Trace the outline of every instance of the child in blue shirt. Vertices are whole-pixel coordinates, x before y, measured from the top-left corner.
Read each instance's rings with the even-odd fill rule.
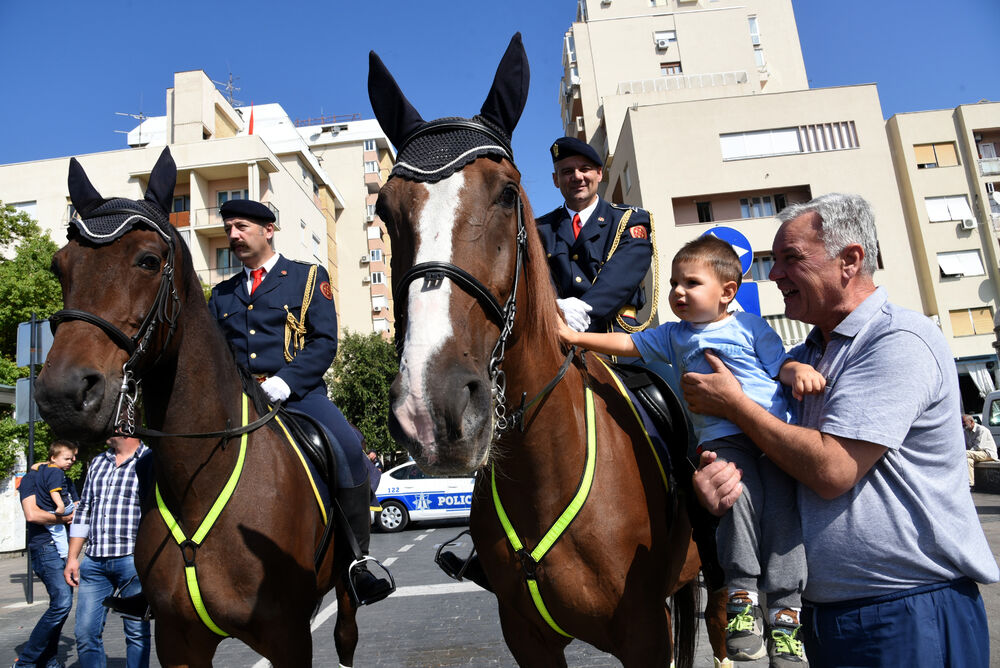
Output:
[[[801,642],[797,638],[802,593],[806,580],[806,564],[794,480],[772,463],[735,424],[724,419],[690,413],[700,449],[716,451],[720,459],[734,462],[742,471],[743,493],[732,510],[721,519],[717,535],[720,562],[725,572],[728,597],[727,650],[732,660],[760,659],[766,651],[771,655],[771,665],[806,666]],[[703,353],[711,350],[726,363],[751,398],[777,417],[790,422],[791,416],[782,385],[790,386],[795,398],[824,391],[825,379],[810,366],[790,359],[779,336],[757,315],[728,311],[742,280],[742,264],[729,243],[708,234],[685,244],[673,259],[669,303],[680,322],[668,322],[650,330],[634,333],[579,333],[562,324],[559,333],[564,342],[609,355],[640,357],[646,362],[665,361],[676,367],[679,376],[687,372],[712,373]],[[770,636],[765,650],[757,587],[767,594]]]
[[[61,516],[73,513],[79,496],[72,481],[67,477],[66,472],[75,462],[77,449],[66,441],[57,440],[50,445],[48,461],[34,466],[38,473],[37,489],[45,492],[49,495],[40,494],[35,498],[38,508]],[[46,525],[60,556],[65,559],[68,554],[68,539],[66,527],[62,524]]]

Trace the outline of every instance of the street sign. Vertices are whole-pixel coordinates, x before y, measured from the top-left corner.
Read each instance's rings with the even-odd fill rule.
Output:
[[[721,239],[729,243],[733,247],[740,259],[744,276],[749,270],[752,263],[753,255],[751,246],[747,238],[740,232],[733,228],[719,226],[707,230],[703,235],[711,235]]]
[[[37,407],[30,395],[30,378],[21,378],[16,380],[15,389],[15,420],[17,424],[28,424],[33,414],[37,421],[38,417]]]
[[[17,333],[16,366],[28,366],[31,362],[32,343],[31,338],[31,321],[18,324]],[[34,346],[38,348],[34,362],[39,365],[44,361],[52,345],[54,337],[51,331],[48,319],[36,321],[37,332]]]
[[[758,286],[755,282],[743,282],[737,292],[733,305],[735,309],[740,310],[760,316],[761,314]]]

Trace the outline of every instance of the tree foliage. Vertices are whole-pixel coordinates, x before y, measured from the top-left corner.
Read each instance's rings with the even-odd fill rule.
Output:
[[[398,370],[395,351],[392,344],[376,333],[365,335],[354,333],[345,333],[339,343],[337,356],[326,377],[331,397],[350,422],[360,430],[366,439],[366,447],[384,455],[393,455],[398,449],[389,433],[387,421],[389,412],[389,388]]]
[[[15,362],[17,327],[19,323],[29,321],[33,312],[39,319],[47,317],[62,307],[61,289],[58,282],[49,270],[52,256],[59,248],[28,215],[0,202],[0,245],[6,250],[0,257],[0,384],[14,385],[17,379],[27,377],[29,373],[28,367],[17,367]],[[28,442],[29,426],[15,423],[12,409],[0,410],[0,478],[9,474],[16,462],[19,449],[26,453]],[[44,422],[35,422],[36,460],[45,458],[52,436]]]

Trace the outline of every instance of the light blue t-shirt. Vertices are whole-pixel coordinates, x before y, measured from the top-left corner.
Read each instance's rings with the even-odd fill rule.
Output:
[[[966,576],[982,583],[998,581],[1000,573],[967,490],[968,477],[961,423],[958,378],[951,350],[940,330],[925,316],[889,303],[884,288],[879,288],[835,327],[826,346],[817,328],[792,353],[797,360],[811,364],[828,379],[824,393],[806,396],[800,406],[800,425],[831,435],[873,443],[888,450],[851,490],[831,500],[823,499],[804,485],[799,485],[799,504],[809,575],[804,597],[819,604],[877,596],[924,585],[954,580]]]
[[[789,357],[784,348],[780,337],[761,317],[745,312],[736,312],[723,320],[705,325],[695,325],[685,322],[668,322],[650,330],[634,333],[631,337],[644,362],[665,360],[676,368],[678,377],[688,372],[711,373],[711,368],[704,356],[706,350],[714,351],[738,379],[747,395],[773,415],[784,421],[790,421],[789,409],[780,383],[776,379],[782,365]],[[689,412],[699,444],[722,437],[741,433],[740,429],[728,420]]]

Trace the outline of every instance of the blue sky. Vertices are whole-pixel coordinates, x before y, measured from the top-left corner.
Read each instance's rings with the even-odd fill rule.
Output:
[[[125,136],[114,131],[131,129],[135,122],[114,112],[164,115],[165,94],[175,71],[202,69],[216,82],[237,75],[238,98],[246,103],[281,103],[293,119],[354,112],[372,118],[366,87],[368,50],[376,50],[424,118],[476,114],[488,90],[496,65],[512,34],[521,30],[531,63],[532,81],[528,104],[514,137],[514,152],[536,212],[544,212],[559,204],[558,192],[552,187],[547,147],[561,132],[558,101],[562,37],[575,15],[576,0],[510,0],[498,2],[444,0],[360,2],[239,2],[175,0],[169,3],[136,0],[23,2],[0,0],[0,69],[4,92],[0,110],[0,164],[125,148]],[[1000,0],[793,0],[811,88],[877,82],[885,118],[899,112],[946,108],[1000,97]]]

